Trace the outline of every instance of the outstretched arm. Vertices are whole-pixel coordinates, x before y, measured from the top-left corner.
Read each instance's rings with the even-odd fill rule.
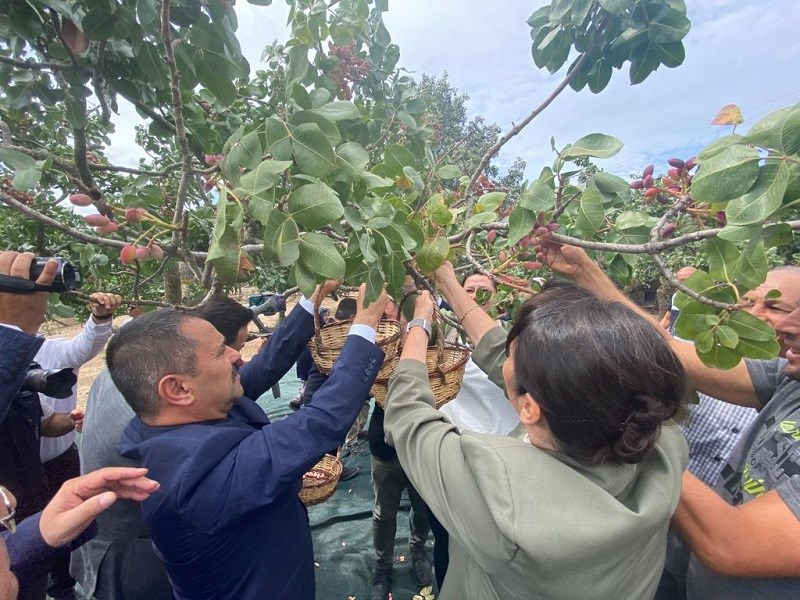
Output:
[[[599,266],[581,248],[545,241],[539,256],[554,271],[573,280],[582,287],[592,292],[598,297],[622,303],[649,320],[664,337],[681,360],[692,387],[715,398],[720,398],[731,403],[749,407],[760,408],[761,404],[756,395],[750,375],[743,361],[732,369],[723,371],[705,366],[698,357],[692,344],[675,339],[660,327],[656,319],[622,293]]]
[[[778,490],[773,490],[739,506],[730,506],[708,486],[687,471],[684,475],[681,496],[673,521],[701,563],[710,570],[723,575],[745,577],[800,577],[800,519],[786,504]]]

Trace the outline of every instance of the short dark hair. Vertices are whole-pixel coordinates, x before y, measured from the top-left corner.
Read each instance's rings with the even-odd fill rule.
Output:
[[[492,289],[496,290],[496,284],[493,278],[480,271],[476,269],[467,273],[463,278],[461,282],[462,286],[463,287],[468,279],[473,276],[477,276],[486,277],[491,283]]]
[[[529,392],[542,409],[545,420],[560,450],[573,458],[590,464],[639,462],[656,443],[662,422],[674,416],[684,394],[686,379],[681,362],[654,326],[632,310],[619,303],[600,299],[570,282],[546,282],[541,292],[525,303],[507,338],[507,352],[513,351],[515,378],[513,384],[518,395]]]
[[[221,295],[213,295],[198,309],[189,313],[190,314],[206,320],[212,324],[224,337],[226,345],[230,346],[234,343],[241,328],[247,326],[252,319],[253,312],[229,297]]]
[[[187,313],[173,309],[160,309],[132,320],[121,327],[111,340],[106,351],[106,360],[113,382],[137,415],[156,415],[160,406],[158,383],[164,376],[171,374],[197,375],[198,369],[196,359],[196,346],[194,340],[183,332],[182,326],[186,321],[195,317]]]
[[[349,297],[344,297],[339,302],[334,317],[338,321],[342,321],[350,319],[355,316],[357,308],[357,303],[355,298]]]

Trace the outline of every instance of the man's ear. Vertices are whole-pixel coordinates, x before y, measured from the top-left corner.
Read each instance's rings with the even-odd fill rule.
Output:
[[[519,409],[520,421],[525,425],[536,425],[542,419],[542,411],[540,406],[528,392],[519,397]]]
[[[169,405],[189,406],[194,402],[195,396],[192,389],[189,384],[183,376],[175,374],[171,374],[163,377],[158,384],[159,397]]]

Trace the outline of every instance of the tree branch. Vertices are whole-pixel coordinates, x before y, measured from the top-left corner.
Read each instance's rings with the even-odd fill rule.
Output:
[[[26,60],[18,60],[7,57],[0,56],[0,63],[8,64],[20,68],[29,70],[40,71],[48,70],[53,71],[75,71],[87,73],[91,73],[91,69],[85,65],[51,62],[37,62]]]
[[[162,0],[161,21],[161,32],[170,78],[170,87],[175,125],[175,132],[181,156],[181,175],[178,187],[172,222],[176,227],[172,237],[173,244],[176,248],[181,246],[182,231],[179,227],[183,221],[183,213],[189,185],[192,177],[192,156],[185,128],[183,113],[183,102],[180,87],[180,76],[175,59],[173,43],[170,28],[170,0]],[[181,43],[177,39],[175,43]]]
[[[491,147],[487,151],[481,159],[478,166],[473,174],[467,187],[467,208],[464,214],[469,218],[475,201],[474,195],[470,192],[476,184],[477,180],[491,160],[508,141],[519,133],[537,116],[550,105],[555,98],[566,88],[578,72],[586,59],[588,55],[586,53],[582,53],[572,68],[549,96],[526,117],[505,134]]]
[[[85,242],[108,247],[121,248],[126,245],[126,242],[104,238],[85,233],[63,224],[56,220],[43,214],[28,206],[16,200],[0,190],[0,201],[31,218],[63,232],[77,239]]]

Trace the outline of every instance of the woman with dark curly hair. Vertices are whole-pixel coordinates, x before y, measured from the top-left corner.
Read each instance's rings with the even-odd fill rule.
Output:
[[[440,599],[515,598],[643,600],[654,596],[663,567],[668,524],[677,504],[688,451],[679,430],[671,421],[684,394],[685,376],[680,362],[656,328],[623,304],[602,300],[569,282],[548,282],[540,293],[527,301],[508,335],[467,296],[448,262],[436,272],[436,284],[476,345],[472,359],[502,388],[520,417],[521,427],[509,436],[461,433],[435,408],[424,361],[429,337],[424,323],[433,317],[433,303],[427,292],[419,296],[402,355],[388,390],[385,429],[410,480],[450,535],[450,562]]]

